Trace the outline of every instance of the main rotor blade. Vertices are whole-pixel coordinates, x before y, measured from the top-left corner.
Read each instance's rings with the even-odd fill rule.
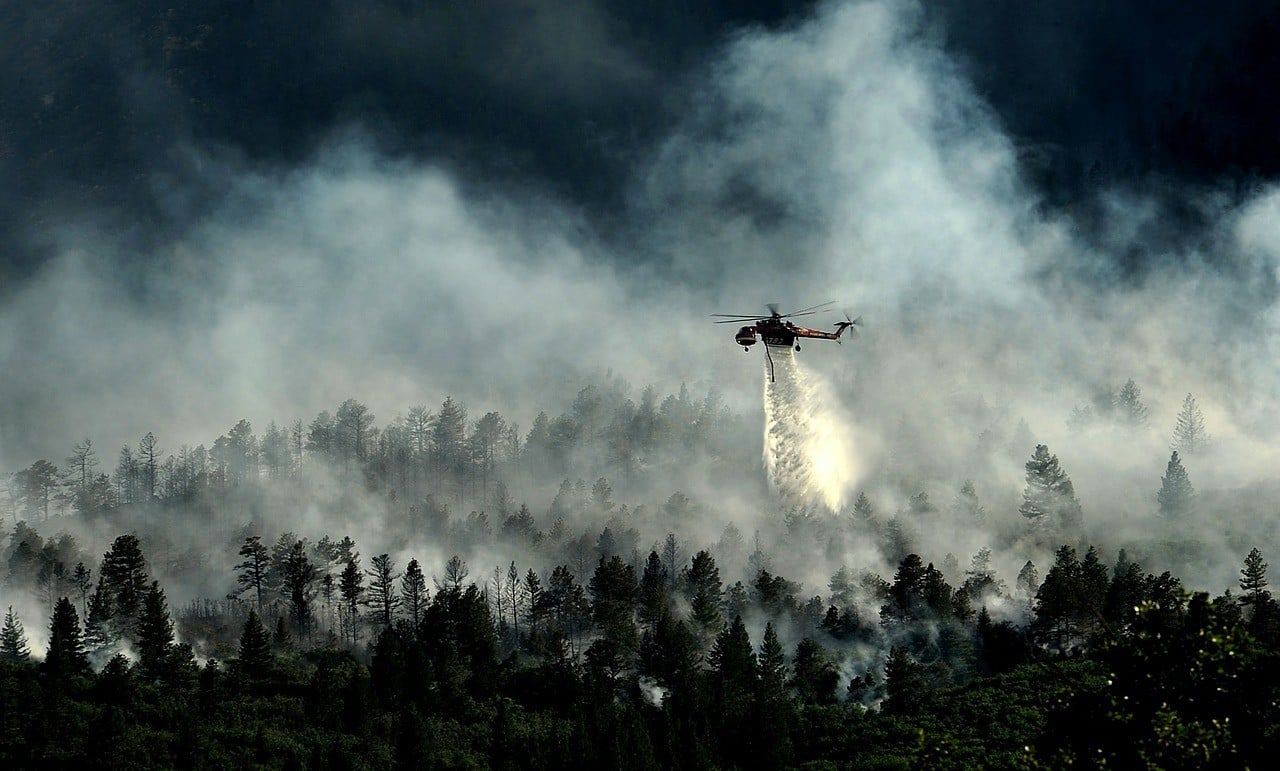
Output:
[[[766,306],[772,315],[776,316],[780,315],[778,311],[778,303],[767,303]]]
[[[710,317],[729,318],[752,319],[757,319],[762,318],[762,314],[710,314]]]
[[[814,312],[827,306],[834,304],[835,301],[829,301],[808,308],[804,308],[792,313],[782,314],[785,316],[795,316],[804,313]]]
[[[740,318],[734,318],[716,321],[712,323],[720,324],[752,322],[760,320],[758,317],[744,317]]]

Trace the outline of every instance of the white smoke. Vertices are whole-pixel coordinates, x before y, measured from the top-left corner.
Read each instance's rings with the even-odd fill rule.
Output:
[[[833,514],[845,505],[860,479],[863,460],[856,451],[857,431],[830,396],[826,383],[803,370],[790,348],[766,348],[764,391],[764,464],[769,487],[785,506],[821,506]]]

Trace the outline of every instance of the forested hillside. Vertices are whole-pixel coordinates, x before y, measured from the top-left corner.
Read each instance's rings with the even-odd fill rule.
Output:
[[[211,444],[165,452],[152,434],[121,450],[110,473],[89,441],[79,442],[61,466],[41,460],[13,477],[7,504],[16,520],[4,552],[6,615],[0,641],[0,757],[18,766],[89,761],[113,767],[677,767],[839,766],[848,768],[1113,765],[1259,765],[1272,752],[1280,609],[1267,591],[1266,563],[1257,549],[1241,557],[1239,592],[1212,597],[1129,558],[1077,542],[1057,546],[1051,560],[1002,575],[985,547],[966,560],[920,553],[911,532],[950,521],[981,526],[987,514],[970,482],[944,514],[920,492],[887,517],[865,493],[835,517],[802,507],[776,511],[756,533],[744,534],[725,515],[731,499],[696,500],[670,487],[706,477],[749,478],[759,462],[736,417],[714,398],[642,390],[635,402],[622,381],[605,379],[582,388],[571,410],[554,418],[540,413],[527,433],[494,412],[473,419],[452,397],[433,410],[418,406],[379,428],[367,407],[352,399],[306,423],[270,424],[260,436],[243,420]],[[1079,506],[1057,459],[1041,444],[1026,462],[1021,512],[1034,554],[1056,533],[1078,530]],[[1176,520],[1191,492],[1175,452],[1160,497]],[[783,572],[798,562],[834,567],[817,583]],[[1204,425],[1190,413],[1177,438],[1195,449]],[[839,564],[861,547],[883,552],[888,563]],[[564,475],[558,489],[536,482]]]

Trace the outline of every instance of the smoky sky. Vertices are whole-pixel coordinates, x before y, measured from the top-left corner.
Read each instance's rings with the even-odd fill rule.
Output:
[[[0,71],[0,219],[3,243],[0,277],[8,291],[58,252],[52,231],[87,222],[128,246],[120,270],[133,271],[166,239],[180,232],[228,193],[230,182],[203,162],[211,155],[274,171],[296,168],[341,132],[356,128],[383,153],[449,166],[466,187],[522,185],[573,202],[600,232],[629,240],[635,221],[624,214],[634,182],[671,125],[705,101],[705,74],[732,40],[755,31],[797,28],[819,11],[820,3],[777,0],[656,4],[579,0],[487,0],[473,3],[325,2],[76,3],[68,0],[34,6],[6,3]],[[1266,36],[1275,30],[1275,3],[978,2],[941,0],[917,5],[922,27],[953,57],[1016,145],[1020,166],[1047,203],[1066,208],[1088,234],[1103,230],[1095,191],[1118,183],[1168,193],[1167,176],[1208,186],[1266,178],[1280,170],[1269,141],[1276,78]],[[1104,280],[1170,265],[1166,240],[1200,232],[1209,215],[1173,194],[1141,246],[1113,255]],[[741,183],[732,202],[768,219],[791,213]]]

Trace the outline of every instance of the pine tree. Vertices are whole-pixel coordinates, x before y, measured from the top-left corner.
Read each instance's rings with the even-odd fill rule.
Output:
[[[974,483],[970,480],[964,480],[953,507],[957,514],[962,517],[961,522],[973,525],[981,525],[985,523],[986,517],[986,512],[979,500]]]
[[[238,553],[244,560],[236,565],[237,575],[237,582],[240,586],[240,592],[253,590],[257,609],[260,613],[263,605],[263,596],[266,586],[271,562],[268,547],[261,542],[261,537],[254,535],[246,538]]]
[[[1203,416],[1192,394],[1188,393],[1185,398],[1181,409],[1177,417],[1171,448],[1180,452],[1184,455],[1191,455],[1204,449],[1208,444],[1210,437],[1205,429]]]
[[[706,634],[716,634],[724,624],[720,609],[723,589],[718,568],[710,554],[703,549],[697,553],[682,577],[688,599],[690,603],[692,621]]]
[[[1252,606],[1256,609],[1262,607],[1271,596],[1265,589],[1268,584],[1266,573],[1268,566],[1257,548],[1253,548],[1246,557],[1241,573],[1239,584],[1243,593],[1240,603]]]
[[[1048,447],[1040,443],[1026,465],[1026,486],[1018,512],[1033,523],[1033,527],[1044,528],[1054,525],[1068,531],[1078,531],[1081,526],[1081,511],[1070,480],[1061,468],[1057,457],[1049,452]]]
[[[411,559],[401,579],[401,597],[405,608],[409,615],[415,629],[420,622],[428,601],[428,594],[425,577],[416,559]]]
[[[274,659],[268,634],[255,610],[251,609],[244,625],[239,644],[238,660],[244,671],[254,676],[260,676],[268,671]]]
[[[88,618],[88,598],[90,590],[93,586],[91,578],[91,571],[85,566],[83,562],[78,562],[72,575],[72,582],[77,591],[80,596],[82,603],[81,609],[85,615],[86,619]]]
[[[1016,586],[1019,596],[1028,601],[1034,597],[1039,588],[1040,584],[1038,572],[1033,562],[1028,560],[1020,570],[1016,580]]]
[[[140,669],[145,676],[152,678],[159,678],[166,674],[169,656],[174,646],[173,625],[166,606],[164,593],[157,582],[153,581],[149,590],[145,596],[138,623],[138,648]]]
[[[866,523],[874,521],[876,516],[873,505],[865,492],[859,492],[853,506],[853,517],[855,522]]]
[[[308,558],[304,541],[296,540],[285,561],[283,575],[283,588],[289,600],[291,620],[300,635],[308,632],[311,627],[311,603],[314,592],[314,585],[318,575],[316,567]]]
[[[1114,407],[1116,419],[1124,425],[1133,428],[1145,428],[1148,421],[1148,409],[1141,399],[1141,390],[1131,377],[1116,393]]]
[[[117,537],[103,559],[100,569],[100,578],[106,585],[111,595],[114,616],[124,623],[126,619],[136,618],[143,596],[146,591],[148,578],[145,559],[136,533]]]
[[[767,622],[757,658],[762,698],[781,700],[785,694],[785,686],[787,679],[787,669],[784,650],[779,641],[772,622]]]
[[[4,621],[3,627],[0,627],[0,661],[16,664],[26,664],[29,660],[30,654],[24,628],[20,620],[13,611],[13,607],[9,606]]]
[[[1187,473],[1180,460],[1178,450],[1172,453],[1166,469],[1166,473],[1162,479],[1161,489],[1156,493],[1160,514],[1169,520],[1184,520],[1190,513],[1194,498],[1194,491]]]
[[[88,660],[83,647],[83,641],[79,619],[73,604],[66,597],[62,597],[56,603],[50,624],[50,639],[43,666],[46,671],[58,677],[87,673],[89,669]]]
[[[885,684],[887,696],[884,706],[886,712],[899,714],[909,711],[911,707],[921,696],[927,686],[922,666],[912,658],[905,647],[892,646],[885,667]]]
[[[839,678],[838,672],[824,647],[810,637],[804,637],[797,646],[790,684],[801,702],[815,704],[834,704],[837,698],[835,691]]]
[[[372,568],[366,572],[370,580],[368,586],[367,601],[379,623],[385,628],[391,627],[394,621],[396,610],[401,606],[401,599],[395,588],[395,580],[401,576],[394,573],[394,562],[386,552],[372,558]]]
[[[95,657],[95,661],[100,661],[103,653],[114,647],[117,638],[112,621],[114,616],[113,601],[110,591],[105,582],[100,579],[95,590],[88,603],[88,612],[85,630],[85,645]]]
[[[359,608],[361,597],[365,591],[363,584],[364,576],[358,565],[358,557],[354,556],[347,559],[344,569],[340,576],[339,583],[339,590],[343,600],[343,618],[348,629],[350,642],[353,646],[358,643],[359,633]]]

